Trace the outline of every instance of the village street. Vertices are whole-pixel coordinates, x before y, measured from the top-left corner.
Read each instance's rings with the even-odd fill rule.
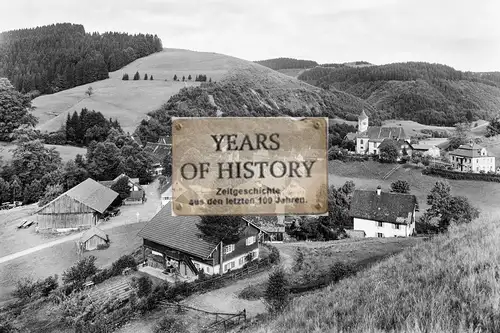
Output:
[[[109,230],[126,224],[149,221],[158,211],[161,205],[160,197],[158,193],[158,181],[156,180],[148,185],[143,186],[147,194],[147,201],[143,204],[131,204],[120,207],[121,214],[112,218],[108,221],[99,223],[97,226],[103,230]],[[50,241],[46,238],[46,242],[5,256],[0,257],[0,264],[10,261],[23,256],[67,242],[76,240],[80,238],[83,232],[79,232]],[[5,227],[12,228],[14,231],[15,226],[19,221],[14,222]],[[18,230],[22,231],[28,232],[28,228],[27,230]]]

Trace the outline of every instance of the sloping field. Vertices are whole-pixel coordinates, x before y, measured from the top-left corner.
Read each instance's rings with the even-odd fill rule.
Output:
[[[39,97],[34,100],[33,104],[36,108],[33,114],[39,118],[39,130],[56,131],[65,122],[68,112],[80,111],[84,107],[103,113],[105,117],[117,118],[125,131],[133,132],[141,119],[145,119],[148,112],[158,108],[182,88],[193,85],[198,85],[200,82],[194,82],[196,75],[203,74],[215,81],[220,79],[232,68],[243,68],[247,66],[260,66],[247,61],[221,54],[174,49],[165,49],[164,51],[139,59],[119,70],[111,73],[108,79],[80,86],[53,94]],[[174,74],[181,80],[184,75],[187,81],[188,75],[192,76],[192,82],[173,82]],[[90,85],[95,93],[89,97],[84,93]],[[137,70],[140,74],[141,80],[135,81],[131,79]],[[153,75],[154,80],[143,81],[144,74]],[[123,82],[122,77],[127,72],[131,80]]]
[[[296,299],[284,313],[257,327],[252,327],[243,332],[272,333],[333,332],[360,332],[364,333],[399,332],[415,333],[430,332],[454,333],[477,332],[499,332],[498,307],[500,285],[499,270],[500,229],[496,220],[482,219],[468,225],[451,228],[449,233],[419,244],[353,277],[341,281],[324,289]]]

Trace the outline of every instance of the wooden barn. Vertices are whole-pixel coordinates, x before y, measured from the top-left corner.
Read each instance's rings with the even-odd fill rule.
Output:
[[[84,250],[88,251],[97,249],[99,245],[106,245],[109,240],[107,235],[100,229],[95,226],[93,226],[85,232],[84,232],[80,239],[80,243]]]
[[[102,185],[90,178],[88,179],[59,196],[41,208],[36,212],[38,225],[40,231],[47,230],[60,231],[64,231],[81,228],[88,228],[97,224],[100,214],[103,214],[110,205],[117,197],[118,193]]]

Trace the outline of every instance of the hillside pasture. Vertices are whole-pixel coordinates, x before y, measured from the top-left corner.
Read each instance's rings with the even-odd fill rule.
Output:
[[[59,152],[63,162],[69,161],[70,160],[74,160],[77,154],[85,156],[86,152],[87,152],[86,148],[82,148],[78,147],[46,144],[45,145],[46,148],[55,148]],[[7,161],[11,159],[13,154],[12,150],[16,148],[15,144],[4,142],[0,142],[0,157],[3,161]]]
[[[109,73],[110,78],[48,95],[41,96],[33,100],[33,105],[37,108],[32,112],[39,120],[38,129],[45,131],[57,131],[66,119],[68,113],[79,112],[83,107],[100,112],[107,118],[111,117],[118,120],[125,131],[132,133],[140,121],[147,118],[147,113],[157,109],[173,95],[186,86],[199,85],[199,82],[194,82],[196,75],[203,74],[215,81],[219,80],[231,69],[258,65],[236,58],[211,52],[198,52],[176,49],[164,49],[164,51],[139,59],[119,70]],[[88,97],[85,93],[90,85],[93,89],[94,94]],[[153,80],[143,81],[144,74],[153,75]],[[184,75],[186,82],[172,80],[175,74],[181,80]],[[133,76],[138,71],[140,75],[140,80],[134,81]],[[122,77],[125,72],[129,75],[129,81],[123,81]],[[192,79],[189,83],[187,79],[190,74]]]
[[[276,70],[279,72],[286,75],[290,76],[294,78],[298,78],[298,76],[308,69],[305,69],[293,68],[291,69],[282,69]]]
[[[346,181],[351,180],[355,183],[356,189],[369,190],[375,190],[380,185],[383,191],[389,191],[391,183],[397,180],[405,180],[409,183],[412,194],[416,195],[420,206],[420,215],[428,208],[426,203],[426,199],[429,192],[437,181],[444,181],[450,183],[452,195],[457,196],[465,196],[476,206],[480,209],[482,214],[487,215],[496,215],[500,214],[500,205],[497,204],[500,200],[500,184],[492,182],[473,181],[461,180],[451,180],[430,176],[426,176],[421,173],[422,169],[409,165],[403,165],[398,169],[387,179],[382,180],[384,167],[388,169],[397,165],[380,164],[377,168],[378,163],[373,161],[363,162],[352,162],[330,161],[329,185],[342,186]]]
[[[421,130],[425,129],[429,130],[438,131],[446,131],[451,132],[455,131],[453,127],[446,127],[436,126],[424,125],[414,121],[402,120],[387,120],[383,122],[383,126],[390,127],[402,127],[404,130],[407,136],[413,136],[422,135]]]

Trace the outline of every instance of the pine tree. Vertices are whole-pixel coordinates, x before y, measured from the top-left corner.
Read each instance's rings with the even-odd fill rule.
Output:
[[[183,76],[182,79],[183,83],[185,80],[185,76]]]
[[[178,81],[176,80],[178,79],[176,73],[173,78],[174,81]]]
[[[133,80],[140,80],[140,75],[138,71],[137,71],[134,76]]]
[[[191,81],[192,79],[192,78],[190,74],[189,73],[188,80]]]
[[[126,72],[125,74],[123,74],[122,80],[129,80],[129,76]]]
[[[209,80],[210,84],[212,81],[211,77]]]
[[[150,75],[150,80],[153,80],[153,75]]]
[[[144,80],[148,80],[148,77],[147,72],[144,76]]]
[[[267,306],[271,313],[277,313],[283,311],[289,303],[289,297],[288,282],[284,271],[282,267],[279,267],[270,274],[267,287],[265,292],[264,299]]]

